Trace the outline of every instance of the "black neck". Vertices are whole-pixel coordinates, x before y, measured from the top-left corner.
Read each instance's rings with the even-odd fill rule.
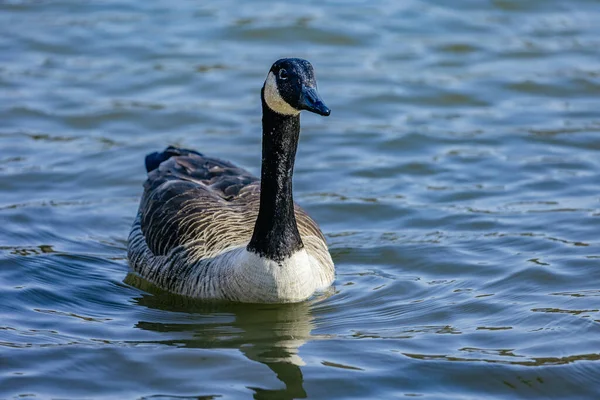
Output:
[[[252,238],[247,249],[260,255],[276,261],[281,261],[303,247],[302,241],[296,223],[292,190],[292,180],[295,157],[299,138],[300,126],[300,115],[284,115],[274,112],[266,104],[261,92],[263,115],[262,160],[260,202],[259,211]]]

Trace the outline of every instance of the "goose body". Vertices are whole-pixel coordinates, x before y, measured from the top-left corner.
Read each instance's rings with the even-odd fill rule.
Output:
[[[194,298],[264,303],[281,303],[302,301],[330,285],[334,278],[334,266],[324,237],[315,221],[292,200],[292,175],[300,128],[299,119],[300,110],[307,110],[323,115],[330,114],[318,95],[312,67],[307,61],[299,59],[282,59],[273,64],[261,92],[263,108],[263,153],[260,179],[229,162],[205,156],[197,151],[168,147],[165,151],[151,154],[146,157],[147,178],[139,209],[129,237],[128,256],[132,268],[144,278],[166,290]]]

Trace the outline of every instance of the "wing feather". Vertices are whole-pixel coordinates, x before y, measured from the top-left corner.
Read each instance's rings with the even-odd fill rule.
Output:
[[[229,162],[204,156],[198,152],[170,147],[162,153],[154,153],[148,156],[146,165],[151,167],[144,186],[145,190],[140,206],[140,227],[148,248],[154,256],[163,256],[182,246],[198,259],[212,256],[230,247],[248,244],[251,238],[259,207],[260,183],[258,178]],[[326,251],[325,240],[318,226],[299,206],[295,205],[298,228],[308,250],[316,246],[315,253]],[[314,240],[308,237],[319,238]]]

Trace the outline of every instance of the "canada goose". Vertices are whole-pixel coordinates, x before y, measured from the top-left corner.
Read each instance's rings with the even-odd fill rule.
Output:
[[[312,65],[304,59],[290,58],[276,61],[271,68],[261,91],[262,109],[262,163],[260,180],[232,163],[209,157],[192,150],[169,147],[163,152],[150,154],[146,158],[147,177],[138,213],[129,236],[128,257],[134,270],[147,280],[168,291],[196,298],[262,303],[285,303],[302,301],[330,285],[334,278],[334,266],[324,237],[317,224],[293,201],[292,176],[300,129],[300,110],[307,110],[327,117],[331,112],[319,97]]]

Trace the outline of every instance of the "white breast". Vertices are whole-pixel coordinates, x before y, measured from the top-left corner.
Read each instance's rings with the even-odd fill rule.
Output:
[[[249,302],[253,301],[262,302],[296,302],[304,300],[310,297],[320,285],[319,276],[314,269],[314,262],[304,249],[279,262],[262,257],[255,253],[247,251],[244,247],[233,260],[234,266],[233,278],[230,284],[230,289],[244,298],[240,301]]]

